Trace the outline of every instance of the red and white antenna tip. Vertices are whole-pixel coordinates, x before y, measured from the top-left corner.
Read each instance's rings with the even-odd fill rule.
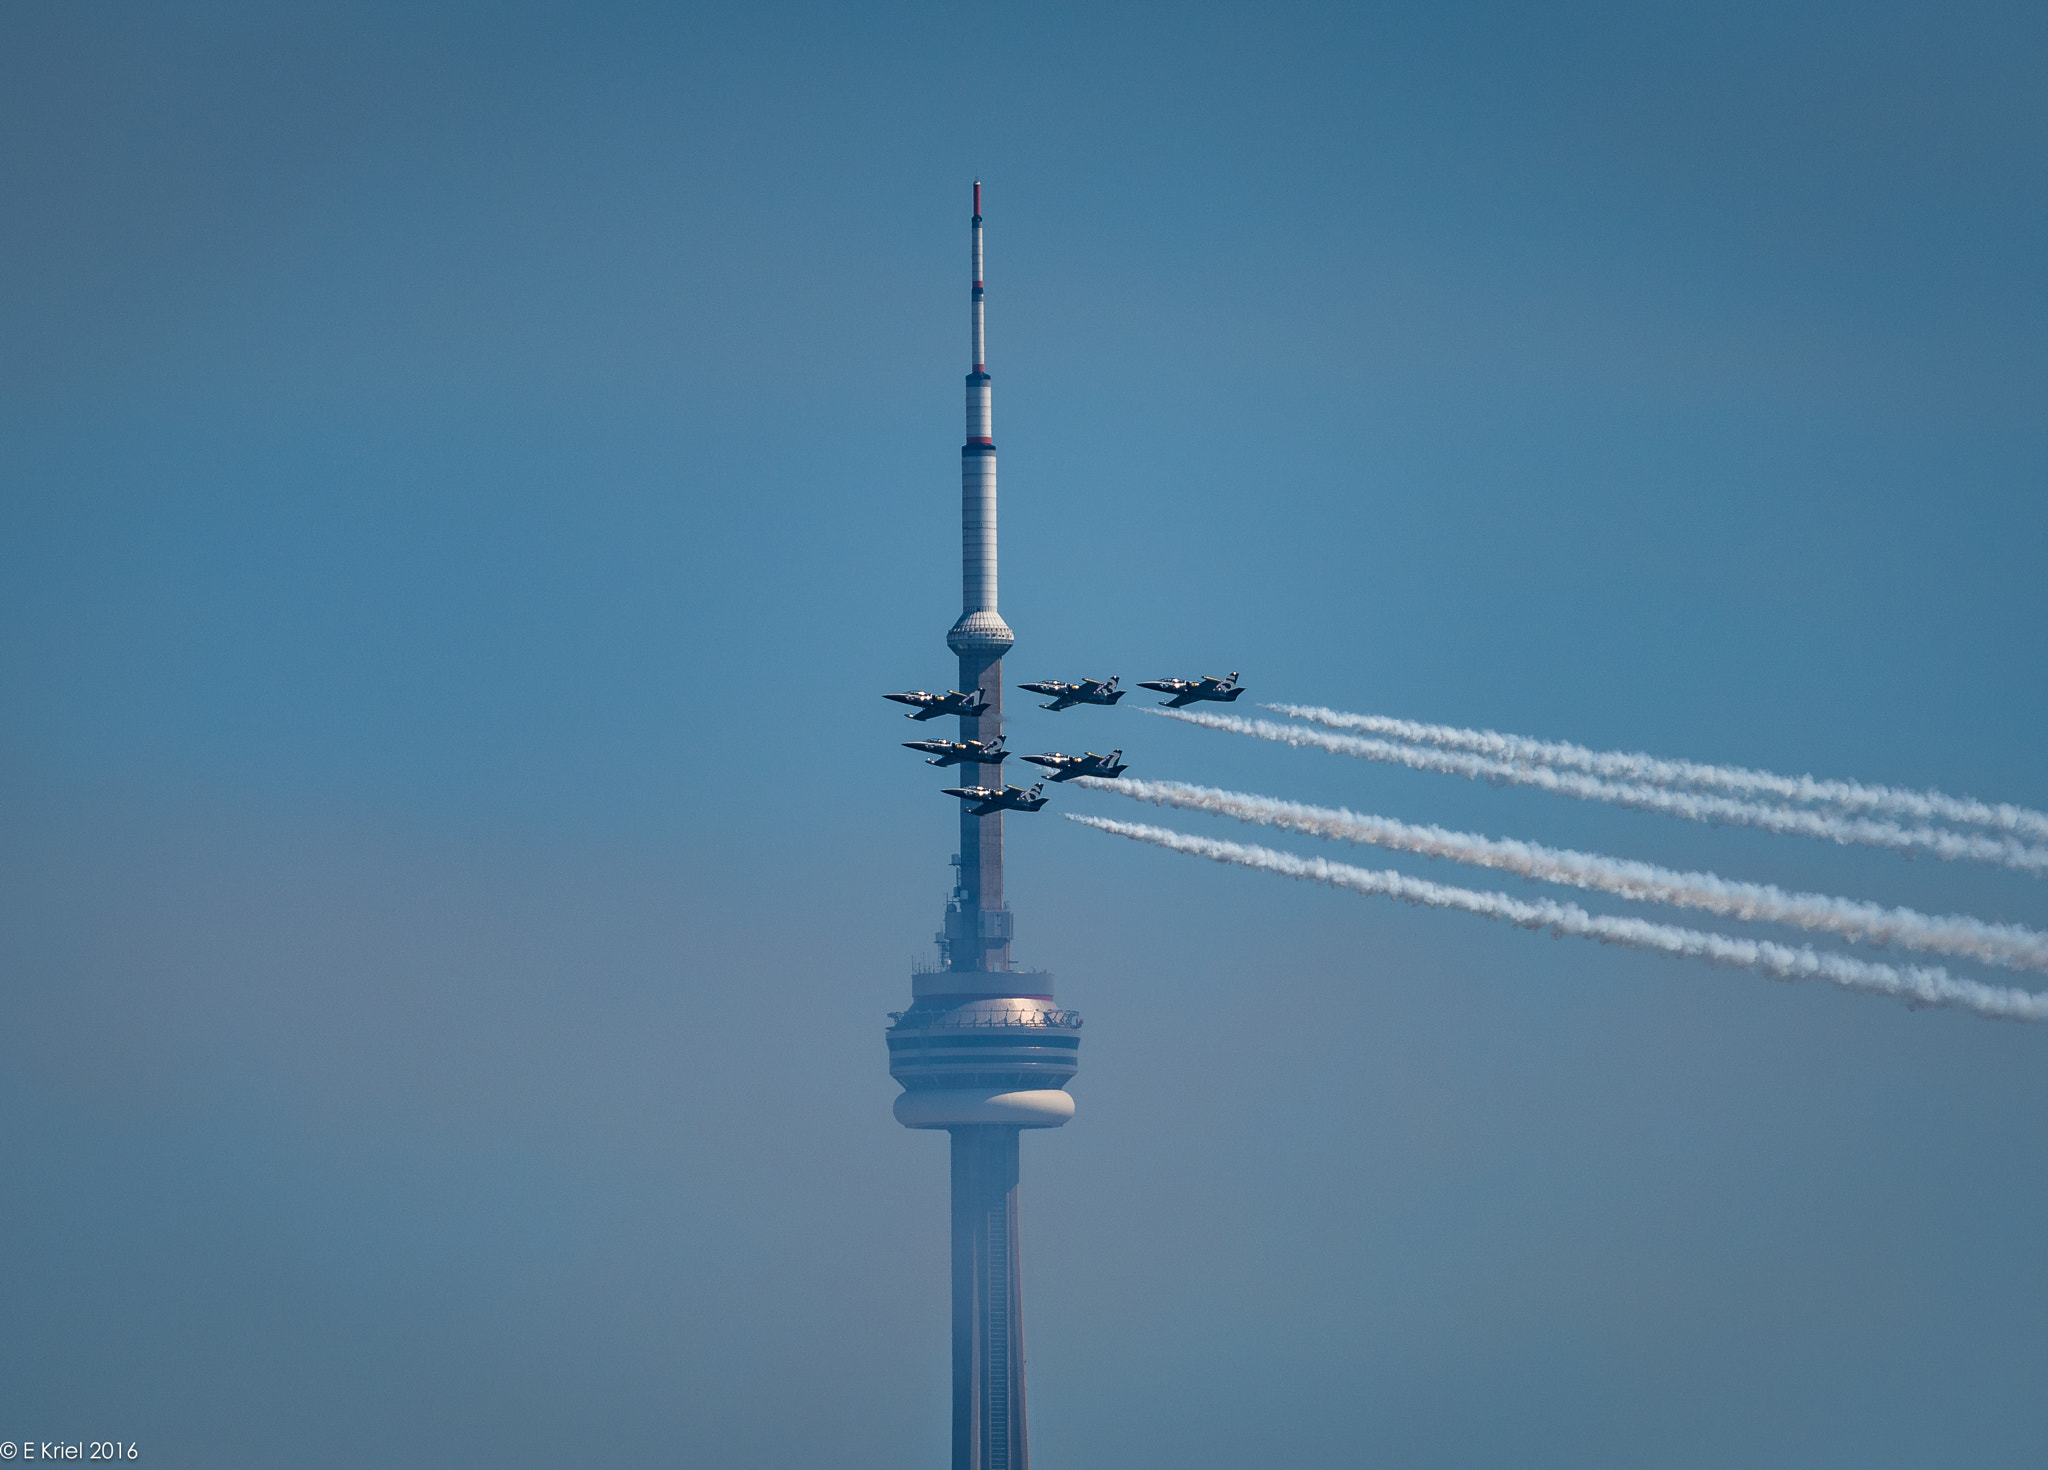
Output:
[[[981,215],[981,183],[977,179],[973,186],[973,214],[977,217]]]

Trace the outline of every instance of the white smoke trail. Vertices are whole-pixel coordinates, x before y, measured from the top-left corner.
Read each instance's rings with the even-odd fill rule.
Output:
[[[2009,837],[1992,837],[1784,807],[1640,784],[1619,782],[1542,766],[1527,766],[1485,756],[1323,731],[1310,727],[1181,710],[1154,709],[1147,712],[1231,733],[1486,781],[1496,785],[1525,785],[1572,797],[1713,824],[1741,825],[1778,833],[1908,852],[1924,850],[1946,860],[1963,859],[1997,864],[2038,875],[2048,872],[2048,847],[2025,845]]]
[[[1576,905],[1515,899],[1507,894],[1469,890],[1412,878],[1394,871],[1376,871],[1148,826],[1066,813],[1070,820],[1110,833],[1208,859],[1365,894],[1384,896],[1422,906],[1457,910],[1525,928],[1622,945],[1678,957],[1700,958],[1711,964],[1753,970],[1783,981],[1821,979],[1844,987],[1893,996],[1913,1006],[1950,1006],[2001,1019],[2048,1022],[2048,994],[1957,978],[1939,967],[1896,967],[1830,953],[1613,916],[1594,915]]]
[[[2048,970],[2048,934],[2016,925],[1990,923],[1963,915],[1931,916],[1913,910],[1724,879],[1711,873],[1678,871],[1640,862],[1400,822],[1396,820],[1176,782],[1083,777],[1076,784],[1167,807],[1208,812],[1321,837],[1409,852],[1612,894],[1635,901],[1661,902],[1741,920],[1783,923],[1859,941],[1961,956],[2007,967]]]
[[[1598,751],[1567,742],[1551,742],[1497,732],[1337,711],[1317,706],[1274,704],[1262,707],[1334,729],[1378,735],[1405,742],[1467,751],[1509,762],[1578,770],[1609,779],[1652,785],[1726,791],[1741,796],[1830,805],[1843,810],[1882,812],[1924,821],[1942,821],[1983,826],[2032,838],[2048,838],[2048,814],[2008,803],[1988,803],[1931,790],[1915,790],[1843,780],[1821,780],[1810,775],[1786,776],[1766,771],[1654,757],[1640,752]]]

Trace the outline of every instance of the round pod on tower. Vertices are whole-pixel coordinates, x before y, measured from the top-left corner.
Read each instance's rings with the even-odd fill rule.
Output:
[[[1074,1100],[1063,1089],[1077,1071],[1082,1017],[1053,1003],[1048,996],[969,996],[919,998],[908,1011],[897,1013],[887,1036],[891,1074],[905,1089],[893,1106],[898,1121],[909,1128],[944,1128],[987,1123],[1036,1128],[1062,1126],[1074,1113]]]

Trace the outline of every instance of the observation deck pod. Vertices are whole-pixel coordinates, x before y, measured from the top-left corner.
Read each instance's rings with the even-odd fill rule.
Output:
[[[891,1074],[905,1089],[893,1106],[898,1122],[913,1128],[952,1128],[981,1125],[1041,1128],[1062,1126],[1074,1113],[1074,1102],[1063,1089],[1078,1070],[1081,1017],[1052,1003],[1051,976],[1036,972],[934,973],[917,975],[917,995],[910,1010],[893,1014],[887,1037]],[[1011,993],[987,993],[998,984]]]

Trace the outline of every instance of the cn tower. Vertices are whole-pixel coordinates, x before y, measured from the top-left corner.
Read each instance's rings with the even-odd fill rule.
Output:
[[[962,802],[956,879],[938,935],[939,965],[912,975],[913,1005],[894,1016],[887,1037],[891,1074],[905,1089],[894,1102],[895,1119],[908,1128],[944,1130],[950,1135],[953,1428],[953,1470],[1028,1470],[1019,1213],[1019,1140],[1022,1130],[1061,1127],[1075,1106],[1064,1088],[1077,1070],[1081,1017],[1054,1005],[1051,974],[1011,967],[1012,916],[1004,897],[1003,811],[975,816],[973,803]],[[977,712],[960,716],[960,739],[989,745],[1002,735],[1002,659],[1015,637],[998,612],[996,451],[993,440],[991,378],[986,370],[981,185],[976,181],[971,229],[971,370],[966,379],[966,433],[962,453],[963,611],[945,640],[959,660],[958,689]]]

